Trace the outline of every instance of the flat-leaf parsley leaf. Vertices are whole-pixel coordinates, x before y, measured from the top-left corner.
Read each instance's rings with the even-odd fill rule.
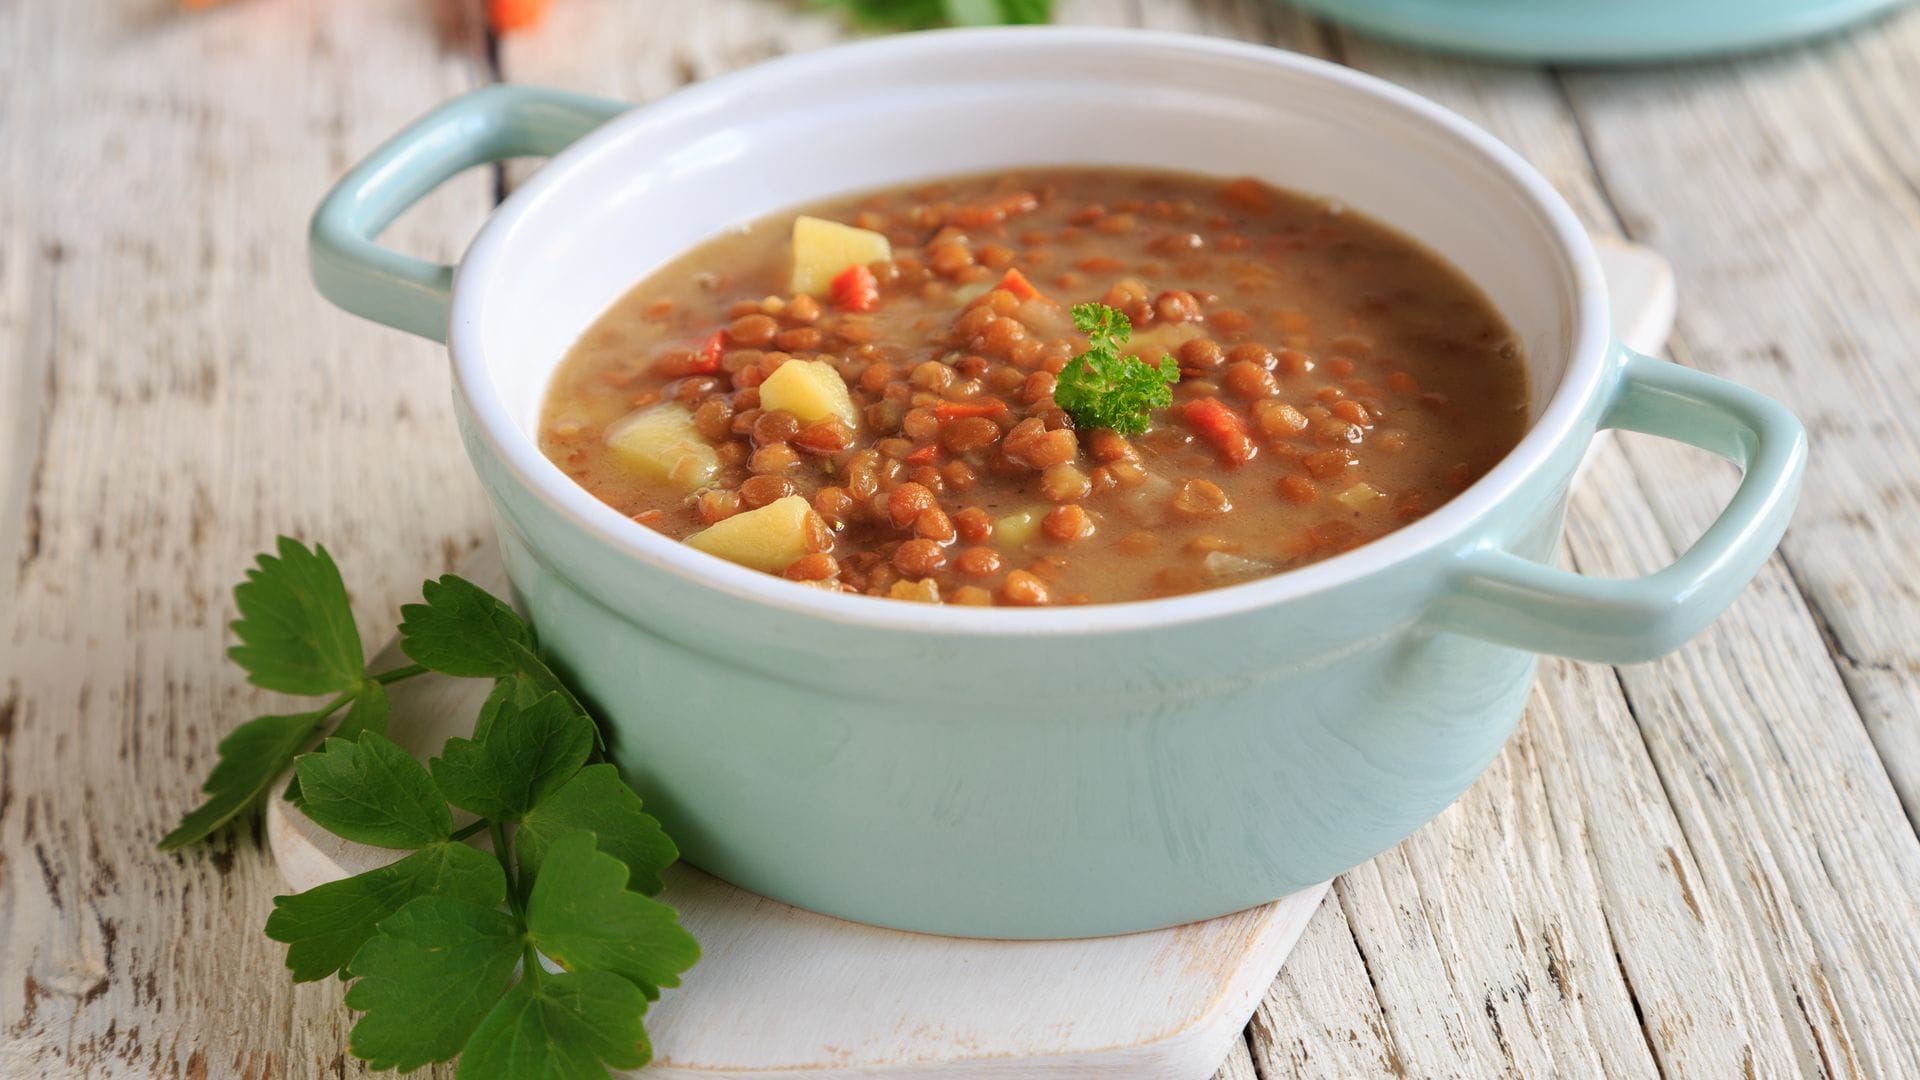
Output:
[[[162,850],[177,849],[204,839],[250,806],[315,737],[325,713],[313,712],[287,715],[265,715],[249,721],[227,735],[217,747],[218,761],[203,788],[207,801],[184,817],[179,826],[158,843]]]
[[[242,643],[229,650],[230,658],[248,672],[250,682],[265,689],[310,696],[355,691],[365,674],[361,644],[339,571],[324,547],[308,548],[285,536],[278,538],[277,556],[261,554],[233,595],[241,617],[230,626]]]
[[[300,808],[316,823],[344,839],[386,848],[417,849],[449,837],[454,825],[446,801],[423,765],[410,753],[376,732],[364,732],[354,741],[329,737],[321,752],[302,755],[295,764],[301,784]]]
[[[460,1080],[494,1080],[501,1077],[524,1077],[551,1080],[602,1080],[606,1075],[605,1064],[626,1070],[646,1065],[651,1051],[641,1019],[649,1002],[636,986],[621,977],[604,972],[550,973],[540,969],[520,983],[491,1011],[469,1040],[458,1070]]]
[[[1101,303],[1077,304],[1070,310],[1076,327],[1089,338],[1089,349],[1072,358],[1058,376],[1054,401],[1071,416],[1079,428],[1107,428],[1124,435],[1138,435],[1149,429],[1151,411],[1172,405],[1172,385],[1179,380],[1178,364],[1170,357],[1162,357],[1157,366],[1118,352],[1131,336],[1131,325],[1125,314]]]
[[[523,960],[523,932],[514,915],[455,896],[428,896],[415,899],[379,924],[378,933],[355,955],[348,972],[356,980],[346,994],[346,1005],[365,1013],[350,1032],[350,1049],[374,1070],[397,1068],[402,1072],[456,1056],[486,1016],[511,987],[516,966]]]
[[[363,731],[384,732],[390,708],[384,685],[422,671],[416,666],[370,675],[365,667],[358,634],[340,573],[324,547],[308,547],[284,535],[277,540],[276,554],[261,554],[233,595],[241,617],[230,626],[242,643],[229,650],[230,659],[247,671],[251,683],[267,689],[307,696],[333,695],[329,702],[310,712],[259,717],[234,730],[217,746],[218,761],[203,789],[208,798],[159,843],[161,850],[172,850],[203,840],[249,807],[321,732],[332,715],[347,709],[334,734],[348,739]],[[288,799],[298,798],[297,778],[288,790]]]
[[[203,838],[244,811],[290,763],[297,775],[288,797],[317,825],[347,840],[411,852],[392,864],[276,900],[265,933],[288,946],[286,962],[296,982],[340,975],[350,983],[345,1002],[364,1014],[352,1029],[348,1047],[378,1071],[462,1058],[458,1076],[472,1080],[601,1080],[610,1068],[642,1067],[652,1052],[643,1023],[647,1004],[699,959],[699,946],[657,894],[679,851],[608,761],[596,721],[537,652],[533,632],[509,606],[471,583],[451,575],[425,584],[423,603],[403,607],[402,646],[415,664],[374,675],[365,671],[346,590],[327,552],[283,538],[237,591],[242,645],[232,654],[260,686],[332,699],[315,711],[255,718],[223,739],[204,802],[160,846],[173,849]],[[383,734],[392,708],[384,686],[428,672],[495,680],[469,738],[449,738],[429,766]],[[344,709],[343,718],[319,751],[301,754]],[[480,816],[457,830],[454,806]],[[489,852],[465,843],[484,831]]]
[[[442,841],[421,849],[392,864],[342,880],[326,883],[298,894],[274,897],[274,910],[267,921],[265,935],[288,946],[286,962],[295,982],[319,980],[344,969],[380,923],[418,896],[448,895],[492,908],[505,900],[506,880],[500,864],[491,855],[460,842]]]
[[[577,831],[558,838],[547,851],[527,904],[527,927],[534,946],[570,970],[605,970],[623,976],[638,985],[650,1000],[658,996],[658,988],[678,986],[678,973],[692,966],[700,954],[692,936],[677,925],[674,908],[627,889],[629,872],[625,865],[595,846],[593,834]]]
[[[524,709],[512,701],[503,702],[480,739],[450,738],[431,766],[433,779],[448,802],[493,821],[516,821],[580,771],[593,749],[593,725],[557,693],[549,693]]]
[[[598,848],[625,863],[630,871],[627,888],[652,896],[663,888],[662,874],[678,857],[678,850],[653,817],[644,812],[641,798],[621,779],[615,766],[609,763],[589,765],[523,817],[514,840],[523,878],[534,878],[549,848],[565,833],[582,828],[595,834]]]

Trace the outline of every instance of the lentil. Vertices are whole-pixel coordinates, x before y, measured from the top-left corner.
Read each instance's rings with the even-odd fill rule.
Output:
[[[1433,255],[1360,215],[1259,184],[1117,170],[1071,168],[967,179],[833,202],[807,212],[887,234],[893,257],[871,264],[877,298],[857,312],[826,297],[788,294],[790,213],[700,247],[652,276],[585,333],[554,376],[539,434],[543,451],[591,492],[637,522],[676,539],[796,493],[813,506],[784,577],[818,587],[933,603],[1035,605],[1140,599],[1243,581],[1255,566],[1283,570],[1338,553],[1428,514],[1482,474],[1517,442],[1527,418],[1524,362],[1514,337],[1476,289]],[[1054,400],[1058,374],[1085,344],[1066,316],[1070,304],[1098,300],[1121,310],[1134,324],[1128,351],[1151,362],[1172,354],[1182,371],[1174,402],[1138,437],[1077,428]],[[628,465],[605,438],[624,417],[649,408],[685,409],[685,436],[711,447],[716,472],[692,493]],[[795,396],[791,384],[763,400],[762,383],[788,360],[814,362],[845,384]]]

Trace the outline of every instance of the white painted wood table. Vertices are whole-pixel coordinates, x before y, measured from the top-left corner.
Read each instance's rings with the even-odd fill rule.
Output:
[[[260,928],[279,879],[256,829],[176,857],[151,847],[195,791],[222,731],[271,703],[220,660],[230,583],[277,530],[325,540],[345,560],[366,639],[385,639],[397,604],[484,539],[485,515],[453,431],[437,350],[328,310],[305,282],[303,220],[322,189],[358,154],[439,99],[500,77],[648,100],[684,82],[846,35],[836,19],[773,0],[561,0],[540,32],[491,44],[467,2],[337,3],[249,0],[186,16],[162,0],[0,0],[0,1076],[259,1076],[355,1075],[336,982],[291,988]],[[1515,741],[1463,800],[1394,851],[1338,879],[1221,1075],[1920,1076],[1920,545],[1920,169],[1920,10],[1808,47],[1726,62],[1619,71],[1483,65],[1423,55],[1334,29],[1268,1],[1065,0],[1061,19],[1200,30],[1323,54],[1433,95],[1505,137],[1559,185],[1595,231],[1652,243],[1676,262],[1682,294],[1674,357],[1794,402],[1813,435],[1807,492],[1780,554],[1712,632],[1661,663],[1616,669],[1550,662]],[[1626,573],[1660,564],[1703,527],[1732,483],[1725,470],[1674,445],[1627,437],[1601,451],[1575,499],[1565,557],[1586,573]],[[401,244],[450,258],[498,195],[493,177],[457,181],[395,230]]]

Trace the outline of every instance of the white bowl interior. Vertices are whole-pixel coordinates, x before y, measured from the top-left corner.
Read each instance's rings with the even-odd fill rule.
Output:
[[[1446,256],[1483,288],[1522,338],[1532,366],[1532,417],[1541,417],[1572,356],[1579,326],[1579,276],[1551,222],[1510,171],[1458,132],[1437,125],[1405,96],[1307,60],[1278,66],[1270,54],[1154,35],[1126,37],[1029,33],[991,49],[867,48],[804,56],[700,86],[619,122],[555,183],[536,190],[496,254],[488,287],[500,300],[479,304],[490,378],[516,425],[531,436],[551,372],[576,338],[618,297],[657,267],[714,234],[766,214],[824,197],[940,176],[1026,165],[1102,164],[1258,177],[1277,185],[1335,199],[1398,228]]]

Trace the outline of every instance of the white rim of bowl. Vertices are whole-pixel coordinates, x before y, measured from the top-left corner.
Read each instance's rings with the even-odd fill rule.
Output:
[[[1451,110],[1389,82],[1335,64],[1270,47],[1187,34],[1121,29],[1030,27],[932,31],[864,41],[790,55],[698,83],[614,119],[560,153],[500,205],[476,235],[456,274],[448,336],[455,384],[489,450],[507,466],[519,484],[558,514],[611,548],[654,568],[748,601],[833,622],[889,631],[964,636],[1047,637],[1141,631],[1244,613],[1352,583],[1446,544],[1515,491],[1575,431],[1586,403],[1601,387],[1611,340],[1606,285],[1589,237],[1561,196],[1517,152]],[[1570,265],[1575,282],[1576,330],[1567,367],[1545,410],[1516,447],[1476,483],[1428,516],[1340,555],[1251,582],[1162,599],[1055,607],[1019,608],[928,604],[820,590],[720,560],[646,528],[601,502],[551,462],[511,418],[494,386],[480,333],[480,300],[495,258],[525,216],[572,170],[618,139],[641,110],[710,108],[762,81],[825,74],[874,54],[956,54],[978,49],[1049,48],[1061,45],[1162,49],[1195,60],[1227,56],[1287,68],[1384,101],[1441,128],[1484,156],[1529,196],[1527,210],[1544,220]]]

